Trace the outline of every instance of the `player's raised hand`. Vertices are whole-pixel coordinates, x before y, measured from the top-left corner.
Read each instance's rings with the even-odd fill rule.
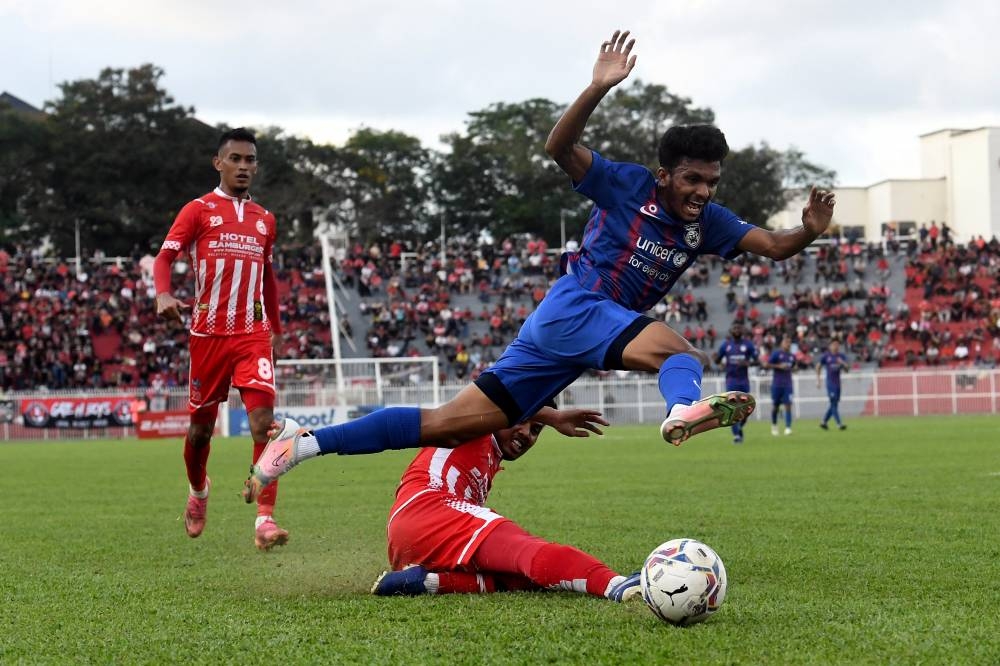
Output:
[[[186,310],[190,310],[191,306],[181,301],[168,293],[161,293],[156,295],[156,307],[157,315],[165,319],[180,322],[182,321],[181,312]]]
[[[591,433],[600,435],[604,433],[597,425],[609,426],[609,422],[605,420],[599,411],[588,409],[568,409],[564,410],[552,410],[553,416],[548,424],[566,437],[589,437]]]
[[[835,204],[835,197],[833,192],[816,188],[814,185],[811,189],[807,204],[802,211],[802,224],[817,237],[826,231],[831,221]]]
[[[637,56],[630,54],[635,42],[635,39],[628,39],[630,32],[616,30],[610,40],[602,43],[600,52],[593,70],[593,84],[606,88],[610,88],[616,85],[626,78],[635,66]]]

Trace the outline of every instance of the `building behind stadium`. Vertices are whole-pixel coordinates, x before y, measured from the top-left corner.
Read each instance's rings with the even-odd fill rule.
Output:
[[[983,127],[976,129],[943,129],[920,136],[921,177],[916,179],[886,179],[864,187],[835,187],[837,203],[833,222],[843,233],[878,242],[888,228],[900,236],[914,233],[923,225],[948,225],[956,242],[964,244],[981,235],[987,241],[994,236],[1000,237],[1000,127]],[[779,230],[799,225],[804,196],[797,196],[781,211],[768,220],[768,225]]]

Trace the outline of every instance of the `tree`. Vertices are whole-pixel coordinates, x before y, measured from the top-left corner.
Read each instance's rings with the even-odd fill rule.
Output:
[[[384,131],[362,128],[351,135],[344,147],[337,152],[338,160],[343,166],[341,172],[329,174],[338,179],[345,198],[334,204],[333,211],[337,218],[348,227],[348,231],[364,243],[395,238],[414,240],[426,234],[431,222],[427,202],[432,159],[430,151],[421,146],[419,139],[397,131]]]
[[[280,127],[270,127],[256,131],[259,167],[253,188],[254,196],[259,198],[277,216],[279,237],[298,243],[311,242],[316,225],[327,220],[327,214],[333,202],[343,200],[345,193],[339,177],[332,176],[345,170],[339,152],[329,146],[317,146],[308,139],[288,135]]]
[[[193,118],[193,109],[180,106],[158,85],[164,71],[150,64],[131,69],[103,69],[98,78],[60,84],[61,98],[46,105],[53,131],[49,181],[51,197],[38,215],[60,254],[71,254],[75,221],[79,219],[84,245],[112,254],[128,254],[135,245],[144,250],[152,249],[151,239],[164,236],[176,213],[194,193],[212,188],[215,176],[210,159],[217,131]]]
[[[470,113],[465,134],[452,134],[443,138],[452,150],[441,159],[435,172],[437,202],[444,211],[453,233],[475,233],[485,228],[500,236],[529,232],[544,236],[552,243],[559,239],[560,210],[582,209],[581,197],[572,193],[565,176],[544,152],[544,143],[561,110],[555,103],[544,99],[534,99],[516,104],[496,103],[482,110]]]
[[[0,246],[35,241],[41,236],[32,224],[32,212],[38,208],[46,196],[48,171],[47,164],[52,138],[50,125],[44,116],[35,117],[21,112],[0,108]]]
[[[615,88],[611,95],[597,108],[589,123],[583,138],[584,143],[608,159],[642,163],[654,169],[658,166],[657,149],[663,133],[672,125],[689,124],[709,124],[714,122],[714,112],[710,109],[691,106],[691,99],[672,94],[664,85],[646,84],[636,78],[629,86]]]

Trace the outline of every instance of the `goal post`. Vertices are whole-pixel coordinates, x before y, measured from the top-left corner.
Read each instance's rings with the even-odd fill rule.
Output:
[[[441,403],[440,361],[437,356],[318,359],[284,359],[277,361],[277,383],[280,403],[288,406],[323,405],[354,406],[412,405],[435,407]]]

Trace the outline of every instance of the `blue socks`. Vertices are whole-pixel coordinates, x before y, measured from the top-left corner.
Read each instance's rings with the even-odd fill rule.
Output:
[[[320,428],[313,433],[319,445],[321,455],[332,453],[347,455],[375,453],[391,449],[393,450],[420,447],[420,408],[410,407],[390,407],[375,411],[360,418],[346,423]]]
[[[791,407],[787,405],[784,411],[784,419],[786,428],[790,428],[792,420]],[[780,405],[776,405],[773,407],[771,423],[776,426],[778,422],[778,417],[780,409]]]
[[[660,368],[658,376],[659,389],[665,400],[668,411],[676,404],[689,405],[701,398],[701,385],[703,373],[702,365],[695,357],[688,354],[675,354],[667,359]]]

